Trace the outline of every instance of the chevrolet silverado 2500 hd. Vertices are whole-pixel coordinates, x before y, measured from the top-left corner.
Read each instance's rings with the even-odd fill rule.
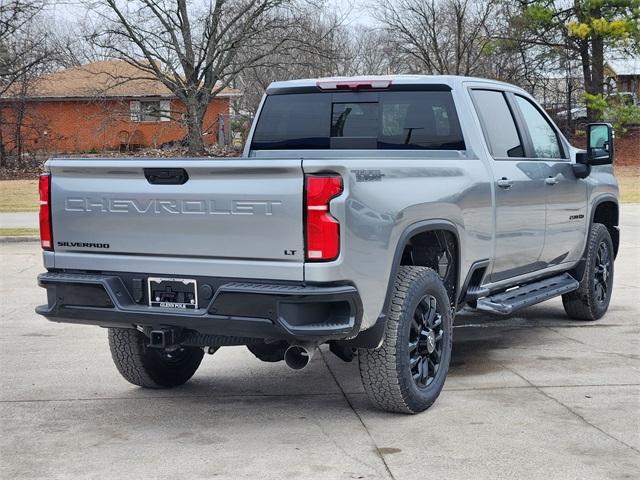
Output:
[[[269,85],[240,158],[52,158],[40,179],[41,237],[46,272],[39,275],[39,284],[47,290],[47,303],[36,310],[52,321],[106,326],[113,360],[125,380],[142,387],[163,388],[183,384],[195,373],[205,353],[230,345],[244,345],[262,361],[285,361],[291,368],[303,368],[321,343],[346,362],[357,356],[363,385],[372,402],[386,410],[413,413],[427,409],[443,388],[451,356],[453,316],[465,306],[501,316],[560,295],[567,315],[578,320],[597,320],[607,311],[612,290],[614,260],[619,246],[617,185],[612,171],[613,141],[609,124],[589,124],[586,149],[574,149],[530,95],[513,85],[480,79],[446,76],[397,76],[286,81]]]

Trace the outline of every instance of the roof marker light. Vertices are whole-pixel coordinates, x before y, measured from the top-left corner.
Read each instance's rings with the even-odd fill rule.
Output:
[[[386,89],[390,87],[392,83],[392,79],[368,79],[364,78],[362,79],[340,80],[321,80],[316,82],[317,87],[322,90],[354,90],[377,89]]]

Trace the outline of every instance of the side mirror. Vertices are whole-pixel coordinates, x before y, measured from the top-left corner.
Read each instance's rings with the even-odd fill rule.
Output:
[[[605,123],[593,123],[587,125],[587,165],[605,165],[612,164],[614,155],[613,130],[611,124]]]

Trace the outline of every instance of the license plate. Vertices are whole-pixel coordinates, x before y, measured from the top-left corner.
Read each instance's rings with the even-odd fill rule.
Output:
[[[167,278],[160,278],[150,277],[148,280],[149,305],[153,307],[167,308],[187,310],[190,309],[197,309],[198,304],[197,293],[197,283],[195,279]]]

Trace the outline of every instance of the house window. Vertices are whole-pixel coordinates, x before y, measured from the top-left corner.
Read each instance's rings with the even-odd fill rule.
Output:
[[[130,102],[130,120],[133,122],[153,122],[170,121],[170,100],[150,100],[140,101],[134,100]]]

